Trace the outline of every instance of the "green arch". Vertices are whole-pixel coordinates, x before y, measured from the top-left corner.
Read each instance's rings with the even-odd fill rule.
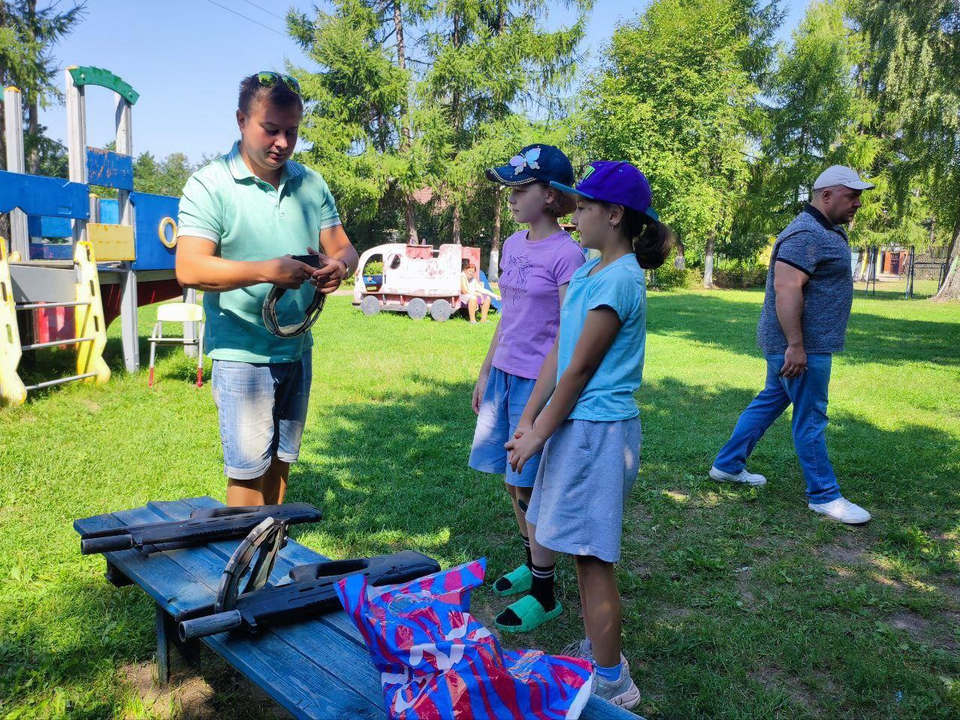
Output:
[[[114,91],[126,99],[131,105],[135,104],[140,94],[119,77],[106,69],[89,66],[76,66],[68,68],[76,86],[91,85],[101,86]]]

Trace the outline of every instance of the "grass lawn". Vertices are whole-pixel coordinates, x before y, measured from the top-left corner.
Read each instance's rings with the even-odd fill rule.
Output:
[[[828,444],[846,495],[875,514],[871,525],[853,530],[807,511],[786,417],[776,424],[758,447],[750,467],[771,479],[760,490],[719,486],[704,478],[714,454],[763,380],[763,362],[753,342],[761,295],[757,292],[689,292],[651,293],[644,385],[639,393],[644,430],[643,467],[628,507],[620,579],[624,602],[624,648],[644,697],[638,710],[649,718],[960,718],[960,307],[857,296],[845,353],[834,363]],[[217,425],[209,383],[196,390],[190,360],[171,348],[159,359],[157,390],[146,388],[146,374],[122,375],[117,323],[108,353],[116,376],[105,386],[71,385],[31,396],[25,407],[0,410],[0,717],[272,717],[272,706],[229,673],[181,674],[177,692],[158,694],[150,689],[148,663],[153,651],[153,609],[137,588],[114,589],[102,576],[102,557],[81,557],[72,519],[164,499],[225,493]],[[314,380],[308,427],[288,498],[323,506],[323,524],[294,530],[296,539],[334,558],[415,548],[449,565],[487,555],[491,579],[517,564],[521,550],[502,482],[465,467],[474,425],[469,399],[476,372],[495,325],[471,326],[459,319],[442,324],[386,314],[367,319],[336,296],[315,329]],[[560,561],[559,592],[567,611],[554,626],[506,642],[556,651],[580,634],[573,563]],[[488,591],[473,596],[476,615],[487,622],[505,603]],[[146,336],[154,315],[143,311],[141,336]]]

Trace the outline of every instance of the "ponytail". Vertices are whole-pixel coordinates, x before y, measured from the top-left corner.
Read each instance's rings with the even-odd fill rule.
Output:
[[[641,268],[650,270],[662,267],[676,240],[673,230],[668,226],[644,213],[625,207],[621,228],[625,236],[630,238],[635,255]]]

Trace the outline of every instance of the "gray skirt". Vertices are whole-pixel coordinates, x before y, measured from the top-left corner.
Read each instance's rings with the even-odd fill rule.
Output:
[[[530,503],[526,515],[527,521],[536,526],[536,540],[543,546],[558,552],[574,555],[595,557],[608,562],[616,562],[620,559],[623,512],[626,499],[638,476],[642,435],[640,419],[636,417],[628,420],[608,422],[567,419],[545,444]]]

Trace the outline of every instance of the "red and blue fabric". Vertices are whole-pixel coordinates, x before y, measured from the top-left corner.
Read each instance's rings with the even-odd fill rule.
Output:
[[[538,650],[504,650],[494,636],[469,613],[471,591],[484,582],[485,558],[403,584],[379,588],[369,586],[365,575],[348,576],[337,585],[337,593],[347,613],[362,634],[381,677],[387,716],[397,720],[495,720],[512,719],[571,720],[578,717],[590,696],[593,670],[589,660],[547,655]]]

